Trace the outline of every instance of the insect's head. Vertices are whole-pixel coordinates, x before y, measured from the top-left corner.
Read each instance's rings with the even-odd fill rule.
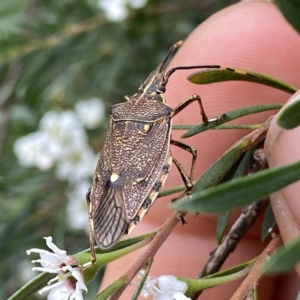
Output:
[[[164,72],[165,70],[165,66],[170,56],[176,48],[177,48],[184,42],[180,41],[179,41],[170,48],[165,58],[154,71],[151,72],[148,77],[145,81],[139,88],[139,93],[147,94],[152,95],[158,94],[162,94],[166,91],[165,87],[171,74],[166,76],[165,76]]]

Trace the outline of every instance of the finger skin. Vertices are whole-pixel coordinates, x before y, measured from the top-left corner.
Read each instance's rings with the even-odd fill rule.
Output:
[[[271,203],[283,241],[286,243],[300,236],[300,204],[299,200],[300,188],[300,183],[299,181],[271,195]],[[279,127],[276,123],[277,118],[274,118],[271,124],[266,140],[265,146],[268,162],[270,167],[274,167],[292,163],[300,160],[300,153],[299,149],[300,139],[300,127],[297,127],[291,130],[286,130]],[[286,105],[288,105],[295,100],[300,101],[300,90],[291,97]],[[298,264],[296,268],[298,276],[300,276],[300,267]]]
[[[211,64],[217,64],[232,67],[258,71],[276,77],[293,85],[297,85],[297,77],[300,67],[300,40],[298,35],[283,18],[272,4],[261,2],[242,2],[219,12],[211,17],[193,31],[173,59],[169,66]],[[216,221],[216,216],[203,215],[196,217],[189,215],[186,219],[187,225],[177,227],[155,257],[151,271],[151,275],[157,276],[167,274],[195,277],[209,257],[209,252],[216,247],[215,231]],[[273,103],[284,102],[289,98],[288,94],[265,86],[243,82],[230,82],[201,86],[189,83],[185,78],[192,71],[178,71],[173,74],[167,86],[166,99],[168,104],[174,107],[189,96],[195,93],[201,96],[207,115],[211,117],[236,108],[263,103]],[[245,134],[245,131],[231,131],[210,131],[184,141],[192,145],[198,149],[198,158],[195,173],[196,179],[228,148],[240,137]],[[250,260],[261,252],[265,246],[259,241],[260,231],[260,226],[256,225],[240,243],[235,251],[224,264],[224,268]],[[168,206],[170,198],[158,199],[148,213],[134,231],[134,235],[144,233],[160,226],[172,212]],[[111,264],[108,268],[101,288],[105,287],[121,276],[132,264],[143,250],[141,250]],[[205,291],[205,299],[229,299],[240,283],[235,282]],[[174,124],[190,124],[201,122],[197,105],[193,104],[174,118]],[[270,278],[264,282],[261,299],[275,299],[275,278]],[[190,155],[175,147],[172,150],[173,156],[178,158],[183,166],[188,170],[191,162]],[[165,186],[172,187],[182,183],[174,165]],[[262,113],[258,115],[245,117],[239,123],[256,123],[263,122],[270,113]],[[123,294],[122,299],[129,299],[134,289],[132,286]],[[173,131],[173,138],[178,139],[183,132]]]

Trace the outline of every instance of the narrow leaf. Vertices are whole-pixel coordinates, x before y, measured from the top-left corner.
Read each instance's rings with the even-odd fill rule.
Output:
[[[199,191],[207,189],[214,186],[219,183],[222,179],[229,171],[236,162],[246,150],[262,141],[266,134],[267,130],[269,126],[269,122],[266,122],[263,127],[252,132],[238,141],[217,160],[197,181],[194,185],[192,190],[192,194]]]
[[[161,191],[158,196],[157,198],[165,197],[166,196],[180,192],[185,190],[186,188],[186,186],[184,185],[180,185],[178,186],[177,186],[173,188]]]
[[[300,94],[297,94],[295,98],[280,110],[277,117],[276,122],[279,126],[285,129],[292,129],[300,125]]]
[[[101,254],[96,254],[97,259],[95,263],[84,271],[84,276],[85,282],[89,282],[99,271],[103,266],[115,260],[141,248],[145,246],[151,242],[152,238],[148,237],[147,239],[143,239],[143,240],[130,246],[117,250],[114,251]],[[79,265],[83,265],[86,263],[90,262],[90,254],[88,253],[80,253],[75,255],[74,256],[74,257]]]
[[[294,28],[300,33],[300,17],[299,19],[300,11],[300,2],[297,0],[274,0],[275,3],[283,15]]]
[[[251,71],[243,70],[239,69],[238,72],[233,72],[224,68],[225,69],[215,69],[207,69],[201,70],[190,75],[187,78],[190,82],[198,84],[206,84],[218,82],[229,81],[245,81],[257,83],[269,86],[286,92],[292,94],[296,92],[298,89],[290,85],[275,78],[259,73]]]
[[[216,231],[216,235],[218,243],[220,244],[223,238],[223,236],[231,214],[231,209],[220,214],[218,219]],[[233,177],[233,179],[243,177],[248,167],[249,162],[253,154],[254,150],[253,146],[246,152],[237,169]]]
[[[157,232],[155,231],[154,231],[141,235],[125,239],[120,241],[109,249],[108,250],[104,250],[100,249],[97,247],[97,253],[106,253],[114,251],[123,249],[127,247],[132,246],[136,244],[149,238],[150,238],[150,240],[155,236]]]
[[[149,237],[151,238],[155,236],[156,235],[156,231],[154,231],[141,235],[136,236],[129,238],[127,238],[118,242],[110,248],[108,249],[98,249],[100,248],[96,246],[95,249],[97,254],[100,254],[107,253],[125,248],[135,244]],[[88,253],[90,252],[90,248],[88,248],[84,250],[79,253]]]
[[[213,128],[219,128],[220,124],[231,121],[238,118],[248,115],[258,113],[265,111],[281,109],[280,108],[284,105],[280,104],[264,104],[266,105],[261,105],[246,107],[231,111],[227,112],[226,113],[227,118],[217,124],[209,123],[207,124],[203,123],[195,126],[187,132],[182,135],[182,138],[185,138],[190,137],[194,135]]]
[[[12,295],[8,300],[19,300],[28,299],[28,297],[41,289],[45,286],[46,286],[48,281],[55,276],[52,275],[54,274],[50,274],[48,273],[44,272],[39,274],[39,275],[35,277],[26,284]]]
[[[248,143],[243,143],[239,145],[228,151],[215,162],[198,180],[194,185],[192,190],[192,194],[198,191],[204,190],[214,186],[220,182],[224,176],[228,173],[231,168],[241,156],[248,146]]]
[[[241,268],[240,269],[238,265],[236,268],[237,271],[231,270],[225,270],[219,273],[217,273],[207,277],[199,279],[195,279],[182,277],[176,277],[181,281],[183,281],[187,283],[188,287],[188,289],[186,293],[187,296],[190,296],[197,292],[197,291],[206,289],[215,286],[232,281],[245,276],[247,275],[250,269],[250,265],[254,263],[252,261],[249,265],[249,263],[245,263],[246,266]]]
[[[185,198],[173,203],[172,207],[177,210],[181,211],[204,212],[211,213],[224,211],[249,204],[254,201],[261,199],[278,190],[300,179],[300,162],[296,162],[291,164],[262,171],[252,175],[233,180],[209,189],[195,192]]]
[[[223,125],[218,125],[215,127],[214,127],[210,129],[222,130],[235,129],[233,130],[240,129],[249,129],[253,130],[258,129],[262,127],[262,124],[251,124],[247,125],[243,124],[221,124]],[[172,130],[189,130],[199,125],[195,124],[193,125],[172,125]],[[204,132],[206,130],[205,128]]]
[[[218,218],[216,229],[216,236],[218,244],[220,245],[222,241],[226,227],[227,225],[232,211],[231,210],[227,210],[227,211],[221,213]]]
[[[220,271],[210,275],[203,277],[203,279],[214,278],[221,277],[227,275],[233,274],[242,270],[248,267],[253,265],[255,263],[256,259],[257,258],[255,258],[251,260],[238,265],[233,266],[233,267]]]
[[[270,234],[269,229],[271,229],[276,225],[276,221],[274,216],[271,204],[269,203],[266,210],[262,225],[261,238],[262,241],[264,241],[268,236]]]
[[[119,279],[114,282],[110,285],[94,298],[94,300],[105,300],[109,299],[109,297],[113,295],[116,291],[122,287],[125,282],[125,278],[124,277],[120,277]]]
[[[152,261],[148,263],[146,267],[145,271],[138,287],[135,292],[132,298],[130,299],[133,300],[137,300],[142,290],[145,283],[150,270],[151,269]]]
[[[295,266],[296,263],[300,261],[300,238],[298,238],[288,243],[278,249],[265,264],[263,267],[263,272],[266,273],[278,273],[287,271],[291,269]]]
[[[259,300],[258,291],[257,290],[257,286],[255,286],[253,290],[253,300]]]

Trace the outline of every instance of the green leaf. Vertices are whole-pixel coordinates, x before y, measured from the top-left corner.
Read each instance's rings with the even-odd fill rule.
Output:
[[[180,192],[185,190],[186,188],[186,186],[184,185],[180,185],[178,186],[177,186],[173,188],[161,191],[160,193],[159,191],[159,194],[157,198],[165,197],[166,196]]]
[[[27,299],[28,297],[36,292],[45,286],[50,279],[53,278],[53,274],[48,274],[50,273],[43,272],[38,275],[17,291],[10,297],[9,296],[8,300],[20,300]]]
[[[125,282],[125,278],[124,277],[120,277],[119,279],[114,282],[110,285],[94,298],[94,300],[104,300],[109,299],[110,296],[114,294],[117,290],[121,288]]]
[[[156,231],[152,231],[152,232],[137,236],[131,237],[132,238],[127,238],[118,242],[109,249],[99,249],[99,247],[96,247],[96,253],[99,254],[104,253],[108,253],[113,251],[120,250],[127,247],[131,246],[140,242],[148,238],[153,238],[156,234],[157,233]],[[91,250],[88,247],[87,251]]]
[[[204,190],[213,186],[220,182],[222,179],[241,156],[246,149],[248,145],[247,143],[243,143],[231,149],[222,156],[200,177],[194,185],[192,190],[192,194],[198,191]]]
[[[142,241],[147,238],[152,238],[156,235],[157,231],[154,231],[141,235],[136,236],[119,241],[110,248],[108,249],[100,249],[97,245],[95,248],[97,254],[102,254],[111,252],[125,248],[138,243],[138,242]],[[78,253],[78,254],[83,253],[90,253],[90,248],[88,248],[84,250]]]
[[[259,300],[258,292],[257,287],[256,285],[253,290],[253,300]]]
[[[245,81],[257,83],[269,86],[286,92],[292,94],[297,91],[297,88],[292,86],[277,79],[263,74],[251,71],[243,70],[236,70],[239,72],[233,72],[224,68],[225,69],[215,69],[207,69],[201,70],[192,74],[187,77],[190,82],[198,84],[206,84],[218,82],[229,81]]]
[[[14,34],[18,34],[20,31],[22,25],[23,19],[23,11],[26,6],[26,1],[22,0],[13,0],[9,1],[1,1],[0,12],[0,39],[7,38],[9,38],[9,35]]]
[[[278,190],[300,179],[300,161],[287,165],[266,170],[241,178],[236,179],[214,187],[209,189],[195,192],[184,198],[173,203],[172,207],[177,210],[182,211],[203,212],[212,213],[224,211],[252,203],[254,201],[261,199]]]
[[[283,15],[294,28],[300,33],[300,17],[299,19],[300,11],[300,2],[297,0],[274,0],[275,3]]]
[[[138,286],[138,287],[135,292],[131,299],[132,300],[137,300],[142,290],[145,283],[150,270],[151,269],[152,261],[149,261],[147,265],[144,273]]]
[[[96,262],[90,267],[84,270],[84,278],[86,283],[90,282],[92,278],[94,278],[101,268],[111,262],[130,253],[143,247],[151,242],[152,238],[151,236],[149,237],[129,246],[121,249],[105,253],[100,254],[96,254]],[[89,253],[81,253],[83,252],[76,254],[73,256],[75,259],[78,265],[83,265],[90,262],[90,258],[91,258]]]
[[[281,127],[285,129],[292,129],[300,125],[300,95],[299,93],[296,97],[295,96],[291,102],[290,102],[280,110],[276,119],[276,123]]]
[[[214,186],[220,182],[245,151],[251,147],[257,144],[264,139],[266,132],[267,125],[265,128],[257,130],[242,138],[238,141],[217,160],[197,181],[194,185],[192,190],[192,194],[199,191],[207,189]]]
[[[220,244],[222,240],[223,236],[231,214],[231,209],[220,214],[218,219],[216,231],[216,235],[218,243]],[[234,179],[242,177],[245,173],[248,167],[249,162],[253,154],[254,150],[253,146],[246,152],[237,169],[233,177]]]
[[[227,225],[232,211],[231,210],[227,210],[227,211],[221,213],[218,218],[216,229],[216,236],[218,244],[221,244],[224,234],[225,230]]]
[[[221,122],[217,124],[209,123],[207,124],[203,123],[195,126],[187,132],[182,135],[182,138],[186,138],[210,129],[216,128],[218,129],[222,123],[231,121],[238,118],[248,115],[263,112],[263,111],[276,110],[282,108],[283,104],[266,104],[264,105],[259,105],[246,107],[227,112],[226,113],[227,118],[221,121]]]
[[[256,259],[257,258],[255,258],[251,260],[238,265],[236,265],[227,269],[223,270],[207,276],[202,279],[214,278],[221,277],[227,275],[233,274],[242,270],[248,267],[253,265],[255,263]]]
[[[254,259],[250,261],[226,270],[216,273],[201,279],[188,278],[177,276],[178,280],[186,282],[188,286],[188,289],[186,293],[187,296],[190,296],[196,292],[200,290],[206,289],[215,286],[235,280],[244,276],[249,272],[249,266],[250,266],[254,263]]]
[[[227,129],[225,130],[231,129],[235,129],[233,130],[240,129],[249,129],[253,130],[258,129],[262,127],[262,124],[251,124],[247,125],[243,124],[224,124],[220,125],[217,125],[217,126],[210,129],[214,129],[221,130]],[[172,130],[189,130],[195,127],[195,126],[199,126],[196,124],[192,125],[172,125]],[[204,132],[206,130],[205,128]]]
[[[300,238],[298,238],[288,243],[281,247],[271,256],[270,260],[266,261],[266,262],[263,267],[263,272],[266,273],[279,273],[287,271],[291,269],[295,266],[296,263],[300,261]]]
[[[264,241],[268,236],[270,234],[269,229],[272,229],[276,224],[276,220],[273,213],[272,207],[270,203],[269,202],[264,216],[264,217],[262,225],[261,236],[261,240]]]

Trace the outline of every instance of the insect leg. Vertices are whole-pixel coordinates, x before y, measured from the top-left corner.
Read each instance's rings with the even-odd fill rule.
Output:
[[[209,119],[208,118],[204,110],[204,109],[200,96],[196,94],[194,94],[177,105],[174,110],[174,116],[180,112],[189,105],[197,100],[199,105],[203,123],[218,123],[218,122],[223,120],[227,118],[226,114],[222,114],[221,116],[217,118]]]
[[[179,162],[173,157],[172,159],[179,172],[186,187],[186,192],[185,190],[184,195],[185,193],[189,194],[193,186],[191,179],[189,177]],[[175,201],[175,199],[171,200],[174,201]]]
[[[197,149],[189,145],[183,143],[179,141],[171,140],[171,144],[191,153],[193,157],[192,160],[192,164],[191,168],[190,177],[188,176],[183,168],[179,162],[173,157],[172,159],[180,174],[183,180],[186,187],[186,190],[180,195],[172,200],[172,203],[173,202],[179,199],[184,195],[190,193],[193,186],[192,180],[193,178],[194,169],[197,157]],[[184,224],[187,223],[186,222],[184,218],[184,214],[180,212],[178,212],[178,217],[183,225]]]
[[[96,259],[95,245],[94,238],[94,229],[92,215],[92,207],[90,197],[91,192],[91,188],[89,188],[87,193],[86,196],[87,203],[88,207],[89,221],[89,240],[90,244],[91,262],[92,264],[95,263]]]
[[[208,118],[204,110],[204,109],[200,96],[196,94],[194,94],[177,105],[174,110],[174,116],[180,112],[185,108],[192,103],[196,101],[198,101],[199,107],[200,105],[200,110],[202,117],[202,119],[204,123],[208,123]]]
[[[183,180],[186,187],[186,190],[180,195],[172,200],[172,202],[173,202],[179,199],[186,194],[189,194],[193,186],[192,182],[179,162],[173,157],[172,159],[180,174]],[[183,213],[178,211],[178,217],[183,225],[187,223],[184,218],[185,214]]]
[[[192,162],[190,174],[190,179],[192,182],[193,178],[194,170],[197,158],[197,149],[191,146],[186,144],[179,141],[173,140],[171,140],[170,144],[178,147],[192,154]]]

